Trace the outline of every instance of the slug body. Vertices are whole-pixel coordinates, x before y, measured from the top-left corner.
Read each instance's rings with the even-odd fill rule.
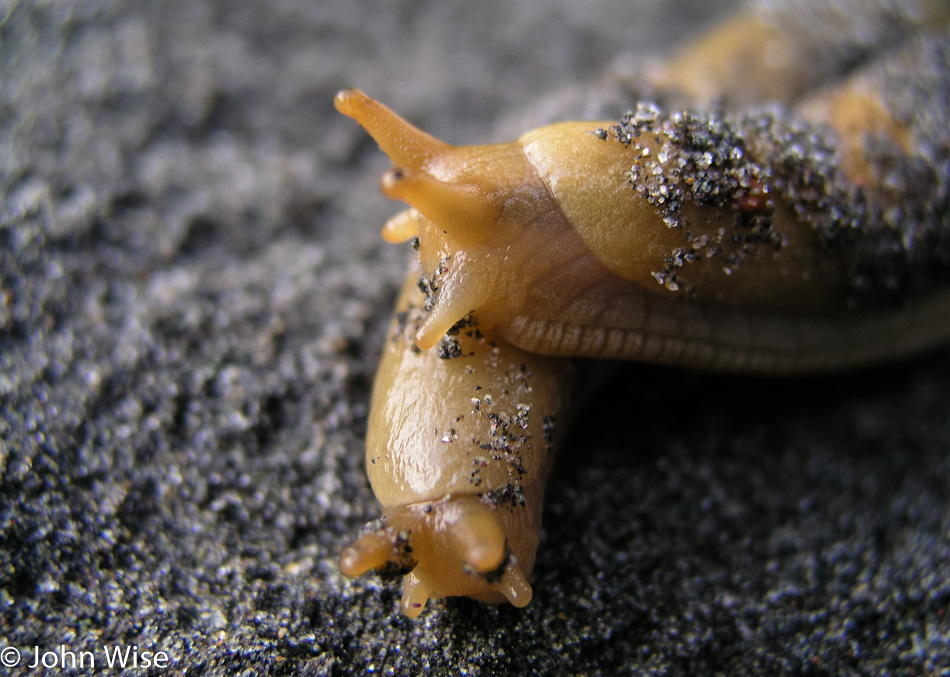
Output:
[[[507,144],[453,147],[425,134],[358,90],[342,91],[336,97],[336,108],[364,126],[396,166],[381,178],[384,195],[411,205],[384,225],[383,236],[390,243],[417,239],[421,270],[409,273],[375,384],[367,440],[367,468],[384,516],[343,553],[341,569],[353,576],[370,570],[405,575],[404,613],[418,615],[428,598],[461,595],[524,606],[531,598],[530,575],[539,538],[544,485],[575,378],[570,356],[643,360],[712,369],[781,372],[845,367],[923,349],[950,339],[950,227],[947,215],[947,177],[941,163],[950,159],[945,108],[928,127],[894,109],[887,89],[901,76],[869,70],[782,113],[767,109],[727,118],[718,113],[666,113],[646,104],[619,121],[569,122],[538,128]],[[947,39],[906,56],[918,71],[950,54]],[[899,177],[935,167],[930,187]]]
[[[491,602],[507,601],[522,607],[531,600],[529,577],[538,545],[544,489],[561,425],[557,425],[573,385],[573,364],[496,343],[472,325],[458,330],[440,350],[419,351],[412,337],[425,315],[425,298],[419,290],[417,270],[408,277],[398,303],[390,339],[386,344],[374,388],[367,439],[366,461],[370,482],[383,507],[383,524],[375,525],[344,553],[341,563],[344,572],[355,576],[369,569],[405,575],[403,609],[408,616],[418,615],[429,597],[464,595]]]

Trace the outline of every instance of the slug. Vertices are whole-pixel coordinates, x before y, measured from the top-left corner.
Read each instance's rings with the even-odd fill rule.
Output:
[[[464,595],[491,602],[507,601],[522,607],[531,600],[530,575],[539,539],[544,489],[560,427],[555,425],[573,388],[574,366],[560,359],[533,354],[496,342],[473,323],[457,325],[437,350],[419,351],[411,337],[424,318],[426,302],[418,284],[419,272],[410,273],[398,302],[392,337],[385,348],[374,387],[367,438],[366,461],[370,480],[385,516],[344,552],[340,563],[343,572],[354,576],[375,568],[385,575],[405,574],[403,609],[408,616],[418,615],[429,597]]]
[[[334,105],[365,128],[396,166],[381,177],[382,193],[411,206],[385,223],[381,234],[388,242],[414,241],[421,263],[407,277],[374,385],[366,445],[367,474],[384,511],[341,556],[340,568],[351,577],[375,570],[386,576],[404,575],[403,612],[416,617],[430,598],[461,595],[524,607],[533,595],[529,582],[538,544],[545,481],[570,412],[571,394],[580,378],[572,357],[642,360],[707,369],[777,373],[849,367],[930,348],[950,339],[950,133],[948,123],[950,35],[940,32],[910,39],[902,50],[850,72],[847,79],[786,107],[667,111],[645,102],[618,121],[566,122],[531,130],[512,143],[457,147],[434,139],[356,89],[339,92]]]

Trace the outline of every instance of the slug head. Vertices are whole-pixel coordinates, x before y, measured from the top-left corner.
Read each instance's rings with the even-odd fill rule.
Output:
[[[416,335],[416,344],[423,349],[431,348],[454,325],[472,312],[485,330],[513,315],[525,298],[518,272],[519,264],[535,250],[531,241],[567,227],[556,202],[519,143],[453,147],[410,125],[391,110],[357,90],[344,90],[335,97],[336,110],[355,119],[369,132],[396,166],[382,175],[381,188],[386,197],[408,203],[412,208],[397,215],[384,225],[383,238],[393,243],[418,238],[420,259],[426,274],[431,313]]]
[[[527,605],[533,595],[526,578],[533,565],[538,530],[511,524],[512,520],[523,519],[525,511],[507,511],[487,504],[477,496],[467,495],[402,506],[389,510],[381,523],[372,524],[341,556],[340,568],[346,575],[355,577],[374,569],[384,576],[404,575],[403,612],[410,617],[419,616],[430,597],[469,596],[482,601],[495,603],[508,601],[519,608]],[[513,540],[506,537],[506,533],[516,535]]]

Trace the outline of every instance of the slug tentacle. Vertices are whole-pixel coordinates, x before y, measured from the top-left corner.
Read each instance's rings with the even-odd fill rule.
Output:
[[[408,169],[420,169],[434,156],[445,151],[447,144],[409,124],[386,106],[370,98],[357,89],[348,89],[337,93],[334,103],[337,110],[359,122],[373,137],[383,150],[395,163]]]
[[[341,571],[348,576],[356,577],[372,570],[381,570],[392,559],[394,547],[392,541],[383,530],[369,532],[361,536],[343,551],[339,563]]]
[[[430,287],[436,287],[437,301],[415,335],[416,345],[423,350],[431,348],[455,325],[466,317],[474,309],[482,307],[495,293],[497,265],[490,259],[480,259],[471,256],[466,252],[460,251],[455,253],[448,266],[430,281]],[[471,280],[477,280],[477,284],[473,284]]]
[[[394,244],[402,243],[418,236],[419,232],[419,213],[413,209],[407,209],[399,213],[391,218],[385,223],[381,233],[385,241]]]
[[[475,185],[440,181],[422,172],[395,168],[386,172],[381,179],[381,190],[386,197],[412,204],[413,208],[444,229],[446,234],[463,246],[472,246],[483,242],[494,233],[486,224],[497,223],[499,209],[485,198]]]

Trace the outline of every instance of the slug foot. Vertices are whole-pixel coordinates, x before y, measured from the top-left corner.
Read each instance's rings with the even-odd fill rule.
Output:
[[[395,508],[381,520],[370,524],[367,529],[341,556],[340,568],[346,575],[354,577],[373,570],[385,577],[404,575],[402,610],[407,616],[414,617],[420,614],[429,598],[466,595],[482,601],[496,603],[507,601],[519,608],[531,602],[532,590],[525,576],[529,572],[508,544],[506,518],[515,511],[487,504],[477,496],[448,497],[436,501],[427,501]]]

